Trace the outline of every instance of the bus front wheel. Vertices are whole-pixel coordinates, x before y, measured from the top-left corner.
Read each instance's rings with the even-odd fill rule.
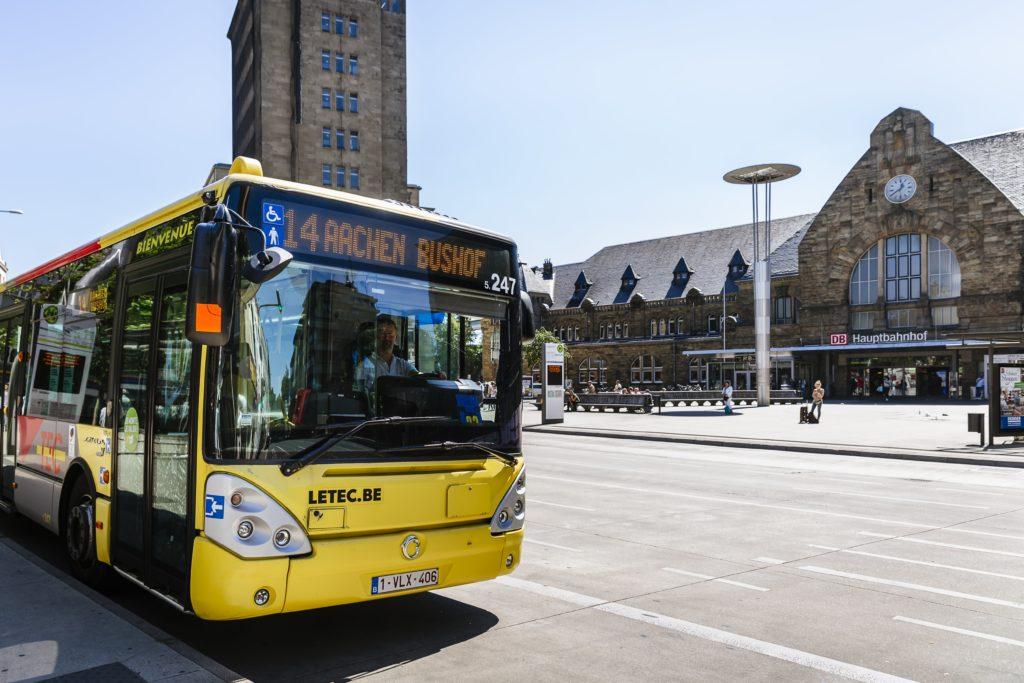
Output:
[[[63,524],[63,532],[65,553],[74,576],[86,583],[93,585],[101,584],[106,575],[106,566],[97,559],[96,552],[94,498],[84,476],[80,476],[74,484],[67,503]]]

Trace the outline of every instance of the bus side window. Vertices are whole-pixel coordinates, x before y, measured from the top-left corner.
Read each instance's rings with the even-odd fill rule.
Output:
[[[85,273],[70,282],[70,292],[65,310],[65,325],[64,329],[65,355],[76,354],[80,359],[81,366],[71,380],[77,395],[74,415],[67,418],[82,424],[110,427],[106,408],[111,355],[111,342],[113,330],[113,305],[116,288],[117,265],[116,250],[122,248],[120,244],[100,251],[75,264],[77,273]]]

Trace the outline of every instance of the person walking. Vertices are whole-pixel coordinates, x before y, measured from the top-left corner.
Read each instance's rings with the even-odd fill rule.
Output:
[[[816,421],[820,421],[821,413],[821,409],[825,393],[820,380],[816,380],[814,386],[812,393],[812,403],[811,414],[815,415]]]
[[[733,389],[729,380],[725,380],[723,384],[722,397],[725,415],[732,415],[732,401]]]

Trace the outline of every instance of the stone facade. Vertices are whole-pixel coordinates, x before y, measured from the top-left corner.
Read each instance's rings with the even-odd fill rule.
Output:
[[[239,0],[227,35],[232,42],[233,104],[233,154],[259,158],[268,176],[324,186],[323,168],[330,166],[330,187],[368,196],[418,203],[418,188],[407,183],[406,26],[405,1],[382,3],[378,0]],[[352,187],[351,171],[358,171],[359,188]],[[357,96],[358,112],[350,111],[352,96]],[[328,91],[330,108],[323,107],[322,94]],[[358,149],[351,149],[352,132],[357,133]],[[328,129],[330,146],[324,146],[323,131]],[[329,69],[323,69],[322,58],[326,51]],[[351,72],[351,57],[356,57],[356,73]],[[341,182],[338,177],[338,170],[345,169]],[[329,30],[322,30],[324,17]],[[354,25],[356,37],[349,34]]]
[[[967,397],[982,369],[989,342],[1001,352],[1018,352],[1022,345],[1024,274],[1024,130],[946,145],[934,136],[932,123],[919,112],[901,107],[882,119],[869,135],[869,146],[816,215],[780,219],[784,242],[772,244],[772,349],[777,358],[774,383],[823,380],[832,396],[882,396],[895,384],[903,395]],[[542,322],[568,342],[577,368],[569,368],[569,378],[602,377],[610,385],[617,380],[645,386],[698,383],[713,385],[727,377],[749,382],[753,347],[753,295],[750,275],[726,276],[726,256],[735,245],[741,261],[751,252],[731,231],[750,231],[750,225],[605,248],[584,262],[554,267],[553,301]],[[858,263],[873,248],[878,261],[873,300],[851,302],[851,278]],[[904,201],[892,201],[884,195],[887,181],[903,174],[916,180],[916,192]],[[854,333],[867,336],[912,333],[913,341],[850,343]],[[727,316],[738,315],[739,321],[726,320],[726,353],[717,327],[725,295]],[[959,268],[944,285],[940,263],[950,251]],[[654,287],[637,282],[635,293],[626,286],[632,273],[656,275]],[[668,265],[677,259],[686,267],[673,271],[681,287],[665,289]],[[895,250],[902,236],[918,250],[904,259]],[[906,296],[896,287],[906,266]],[[654,369],[647,374],[644,357],[654,357]],[[697,281],[710,268],[717,276]],[[950,294],[950,282],[959,282],[959,289]],[[717,375],[705,368],[717,365]]]

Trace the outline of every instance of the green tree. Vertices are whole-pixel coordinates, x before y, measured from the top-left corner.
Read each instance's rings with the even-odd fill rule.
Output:
[[[567,347],[551,332],[542,327],[536,330],[533,340],[523,346],[523,358],[528,368],[534,368],[540,364],[542,352],[542,345],[545,343],[558,343],[563,345],[565,361],[565,366],[569,368],[571,360],[571,355]]]

